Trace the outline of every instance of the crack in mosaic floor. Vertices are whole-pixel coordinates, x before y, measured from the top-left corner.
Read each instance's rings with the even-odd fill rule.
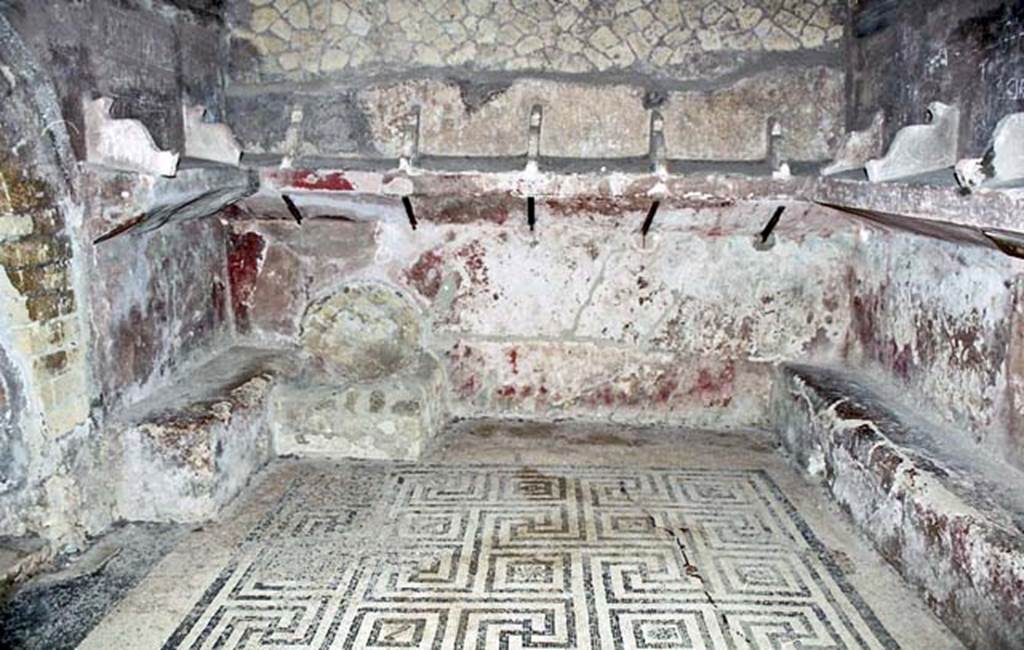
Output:
[[[259,647],[373,648],[774,648],[778,647],[877,648],[896,644],[846,581],[789,502],[764,471],[583,468],[518,469],[505,466],[430,466],[388,463],[346,462],[296,473],[275,508],[249,533],[236,554],[167,642],[166,648]]]

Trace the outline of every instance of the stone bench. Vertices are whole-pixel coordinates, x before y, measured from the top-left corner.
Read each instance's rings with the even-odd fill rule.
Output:
[[[237,346],[219,354],[118,417],[110,431],[117,450],[120,474],[117,484],[116,517],[127,520],[194,522],[209,519],[239,492],[253,473],[275,456],[283,455],[415,460],[447,421],[447,380],[441,363],[422,347],[420,317],[412,303],[398,289],[372,280],[349,284],[311,304],[303,320],[300,346],[286,351]]]
[[[381,378],[343,382],[329,375],[315,374],[281,384],[272,391],[274,449],[280,455],[341,457],[398,460],[417,460],[428,442],[439,432],[446,422],[444,373],[438,361],[428,353],[422,353],[410,367]]]
[[[124,413],[109,430],[120,452],[120,476],[117,482],[117,517],[126,520],[193,522],[207,520],[238,493],[254,473],[272,458],[269,418],[269,394],[275,380],[289,364],[289,357],[282,352],[248,348],[230,348]]]
[[[807,472],[822,477],[832,495],[871,539],[881,555],[922,592],[931,609],[970,646],[998,648],[1019,647],[1024,637],[1024,475],[1016,468],[985,457],[936,425],[923,422],[891,400],[880,397],[890,392],[838,370],[800,365],[784,365],[779,369],[772,402],[773,414],[785,448]]]

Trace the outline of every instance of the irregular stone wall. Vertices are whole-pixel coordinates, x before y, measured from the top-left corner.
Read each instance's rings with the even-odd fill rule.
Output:
[[[0,277],[0,348],[4,348],[5,406],[0,472],[4,488],[0,492],[0,529],[6,534],[22,535],[33,533],[56,539],[74,538],[82,533],[76,528],[83,503],[82,486],[89,485],[86,477],[80,483],[72,476],[75,471],[86,471],[95,460],[88,432],[89,400],[89,376],[85,351],[87,339],[82,322],[81,294],[75,290],[72,274],[73,254],[69,237],[72,229],[56,204],[52,186],[24,176],[20,163],[6,163],[0,173],[0,209],[0,263],[4,270]],[[92,503],[101,508],[102,498]]]
[[[819,209],[793,208],[777,232],[778,244],[767,252],[754,250],[752,236],[776,206],[756,203],[694,209],[661,209],[655,229],[644,242],[637,230],[645,213],[611,206],[539,202],[537,231],[529,233],[518,201],[494,204],[475,198],[460,205],[420,205],[420,226],[413,232],[403,220],[362,223],[323,219],[308,220],[301,226],[279,222],[234,222],[236,236],[259,238],[268,250],[250,289],[253,332],[272,341],[295,340],[306,304],[355,279],[376,279],[401,288],[417,299],[424,311],[425,344],[446,366],[455,415],[609,418],[638,422],[669,422],[722,427],[764,426],[771,360],[795,358],[837,360],[850,321],[844,275],[858,227]]]
[[[362,0],[248,0],[231,3],[234,23],[234,59],[236,78],[249,82],[308,80],[348,72],[409,70],[420,67],[465,67],[483,70],[539,70],[564,73],[586,73],[625,69],[689,79],[730,71],[767,53],[797,51],[838,44],[844,35],[845,3],[834,0],[625,0],[614,2],[539,0],[446,0],[369,2]]]
[[[105,500],[88,476],[76,480],[75,473],[90,474],[98,460],[95,440],[89,436],[88,370],[82,296],[76,274],[76,235],[82,212],[73,205],[74,185],[69,181],[70,145],[63,129],[55,128],[46,139],[40,137],[59,116],[56,97],[33,58],[4,15],[0,14],[0,104],[0,267],[0,345],[5,398],[0,455],[0,532],[14,536],[31,535],[66,541],[80,539],[84,529],[105,525],[101,514]],[[96,508],[85,516],[86,502]]]
[[[71,269],[73,254],[69,227],[56,203],[54,191],[46,182],[26,176],[21,162],[7,159],[0,163],[0,260],[10,289],[23,301],[23,317],[10,324],[10,332],[20,342],[19,349],[31,351],[33,373],[47,384],[59,380],[58,386],[48,386],[43,395],[45,409],[56,415],[63,409],[57,408],[64,395],[78,395],[84,392],[84,377],[81,371],[83,350],[79,347],[83,339],[79,324],[79,301],[72,283]],[[80,410],[68,409],[65,420],[53,425],[57,431],[66,430],[82,415]]]
[[[1015,313],[1021,263],[991,249],[953,244],[945,241],[896,232],[876,236],[859,247],[848,279],[852,314],[849,359],[906,387],[914,397],[906,401],[915,403],[964,431],[964,438],[991,454],[1024,468],[1024,447],[1015,426],[1017,420],[1010,396],[1012,341],[1020,324]]]
[[[707,160],[760,160],[766,157],[768,120],[777,117],[786,133],[781,152],[787,159],[827,160],[845,125],[844,88],[840,51],[846,17],[845,1],[797,0],[558,2],[543,0],[528,2],[434,2],[339,0],[238,0],[229,3],[232,51],[227,117],[249,152],[314,157],[397,157],[412,109],[420,110],[420,152],[445,156],[516,156],[526,154],[527,123],[534,104],[544,108],[541,155],[557,157],[626,157],[647,154],[651,108],[664,113],[668,157]]]

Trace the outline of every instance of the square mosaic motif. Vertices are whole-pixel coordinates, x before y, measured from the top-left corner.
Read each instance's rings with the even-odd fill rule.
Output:
[[[827,554],[767,474],[761,471],[577,468],[518,469],[506,466],[430,466],[388,463],[349,462],[302,467],[277,504],[255,529],[168,641],[165,648],[263,647],[316,648],[637,648],[884,648],[896,645],[830,561]]]

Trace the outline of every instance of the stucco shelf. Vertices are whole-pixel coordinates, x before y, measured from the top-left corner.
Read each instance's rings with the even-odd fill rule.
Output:
[[[504,196],[517,200],[530,196],[568,202],[584,199],[607,201],[623,210],[646,210],[652,200],[659,200],[665,207],[680,206],[687,207],[745,201],[815,202],[890,226],[945,238],[990,245],[984,231],[1024,233],[1022,193],[989,190],[965,195],[957,187],[900,183],[882,183],[804,175],[781,178],[728,171],[673,174],[661,177],[646,173],[619,172],[577,173],[491,171],[459,172],[373,170],[364,164],[345,168],[286,169],[266,167],[259,169],[260,190],[240,204],[249,217],[291,219],[280,196],[287,194],[306,216],[344,216],[357,219],[402,218],[400,198],[409,195],[421,202],[437,199]]]
[[[110,170],[90,165],[83,165],[82,183],[91,218],[85,225],[89,239],[98,243],[122,233],[150,231],[172,222],[177,222],[209,216],[258,190],[257,174],[248,169],[222,164],[185,160],[173,178]]]

